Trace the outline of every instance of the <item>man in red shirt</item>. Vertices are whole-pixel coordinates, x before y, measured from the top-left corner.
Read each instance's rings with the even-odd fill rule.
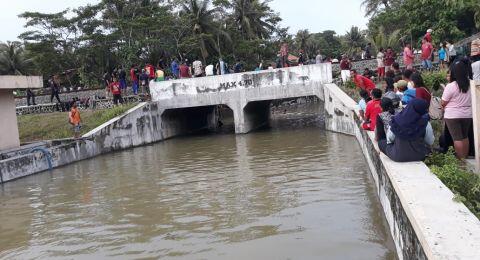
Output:
[[[366,107],[365,114],[364,118],[366,119],[362,125],[362,128],[369,131],[375,131],[377,118],[378,114],[382,113],[381,103],[382,91],[379,89],[373,89],[371,93],[373,100],[369,101]]]
[[[179,68],[180,74],[180,78],[191,78],[190,68],[189,68],[185,62],[182,62]]]
[[[369,94],[374,88],[375,90],[376,86],[374,82],[370,79],[362,75],[358,74],[356,70],[352,69],[350,72],[350,73],[352,76],[353,81],[358,88],[366,90]]]
[[[149,63],[148,62],[145,68],[147,74],[149,75],[149,79],[151,80],[155,78],[155,70],[154,66]]]
[[[431,59],[433,52],[433,45],[429,42],[427,40],[423,39],[422,42],[422,56],[421,54],[422,61],[422,65],[425,69],[429,70],[432,69],[432,64]]]
[[[114,105],[118,105],[118,103],[119,103],[123,104],[123,100],[121,94],[121,90],[120,85],[117,79],[115,78],[113,78],[113,80],[110,84],[109,89],[113,96],[113,99]]]
[[[132,82],[132,89],[134,94],[137,95],[138,91],[139,84],[138,83],[138,71],[136,67],[136,65],[132,65],[130,71],[130,78]]]
[[[394,53],[392,48],[390,47],[388,47],[385,54],[385,61],[384,63],[385,67],[385,71],[387,72],[391,70],[392,70],[392,66],[395,61],[395,53]]]

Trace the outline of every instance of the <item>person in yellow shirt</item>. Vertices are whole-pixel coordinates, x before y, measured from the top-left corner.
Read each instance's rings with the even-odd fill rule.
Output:
[[[73,127],[74,134],[74,138],[77,139],[80,137],[81,123],[81,119],[79,110],[76,102],[73,102],[69,114],[69,122]]]
[[[155,73],[155,82],[163,81],[165,80],[165,76],[164,71],[163,72],[161,65],[160,67],[160,63],[157,67],[158,68]]]

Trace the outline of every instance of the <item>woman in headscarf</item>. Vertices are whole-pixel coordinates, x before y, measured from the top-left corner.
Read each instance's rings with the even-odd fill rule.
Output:
[[[381,151],[394,161],[399,162],[423,161],[430,152],[430,146],[433,145],[434,139],[433,129],[429,122],[428,105],[425,100],[415,98],[410,101],[408,106],[398,114],[391,119],[390,126],[385,139],[379,140],[379,147]]]
[[[472,123],[472,105],[470,89],[471,68],[468,60],[460,59],[453,64],[450,79],[451,83],[446,86],[442,96],[442,104],[445,111],[444,120],[454,142],[454,146],[456,154],[459,159],[463,159],[467,157],[469,153],[470,144],[468,136]]]

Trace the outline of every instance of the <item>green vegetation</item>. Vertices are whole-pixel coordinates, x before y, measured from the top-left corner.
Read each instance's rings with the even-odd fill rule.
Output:
[[[68,121],[68,112],[57,112],[55,113],[26,115],[18,116],[18,121],[20,137],[22,143],[44,140],[55,139],[69,138],[73,136],[72,128]],[[137,104],[130,104],[103,110],[85,110],[81,111],[82,125],[82,135],[106,122],[111,119],[124,113]]]
[[[454,154],[453,149],[450,149],[448,153],[444,154],[436,153],[427,158],[426,163],[434,174],[456,195],[456,200],[463,203],[480,219],[480,176],[466,170],[462,164],[457,159]]]
[[[445,70],[439,70],[441,71],[425,72],[422,73],[422,77],[426,86],[435,94],[437,94],[440,92],[444,93],[443,92],[443,88],[442,90],[441,85],[444,84],[444,85],[448,83],[447,78],[447,71]]]

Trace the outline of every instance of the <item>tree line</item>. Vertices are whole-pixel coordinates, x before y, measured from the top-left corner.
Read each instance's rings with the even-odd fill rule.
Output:
[[[119,67],[129,68],[133,64],[141,65],[146,63],[167,65],[175,58],[182,60],[201,59],[205,64],[216,63],[220,57],[231,64],[240,59],[247,69],[253,69],[260,62],[268,63],[275,62],[281,43],[288,42],[291,54],[297,55],[302,49],[309,60],[316,57],[319,50],[324,57],[338,58],[345,53],[357,59],[368,41],[376,48],[399,47],[405,42],[417,43],[428,28],[432,28],[434,41],[457,40],[477,32],[480,27],[480,5],[478,0],[366,0],[362,3],[369,18],[368,30],[361,30],[355,26],[341,35],[332,30],[315,33],[304,30],[289,35],[289,29],[280,25],[281,17],[269,6],[270,0],[99,0],[98,4],[88,5],[51,14],[30,11],[20,14],[25,20],[27,30],[19,36],[20,42],[9,42],[0,44],[0,74],[40,74],[45,76],[63,74],[75,75],[70,79],[75,84],[93,87],[98,85],[104,72]]]

